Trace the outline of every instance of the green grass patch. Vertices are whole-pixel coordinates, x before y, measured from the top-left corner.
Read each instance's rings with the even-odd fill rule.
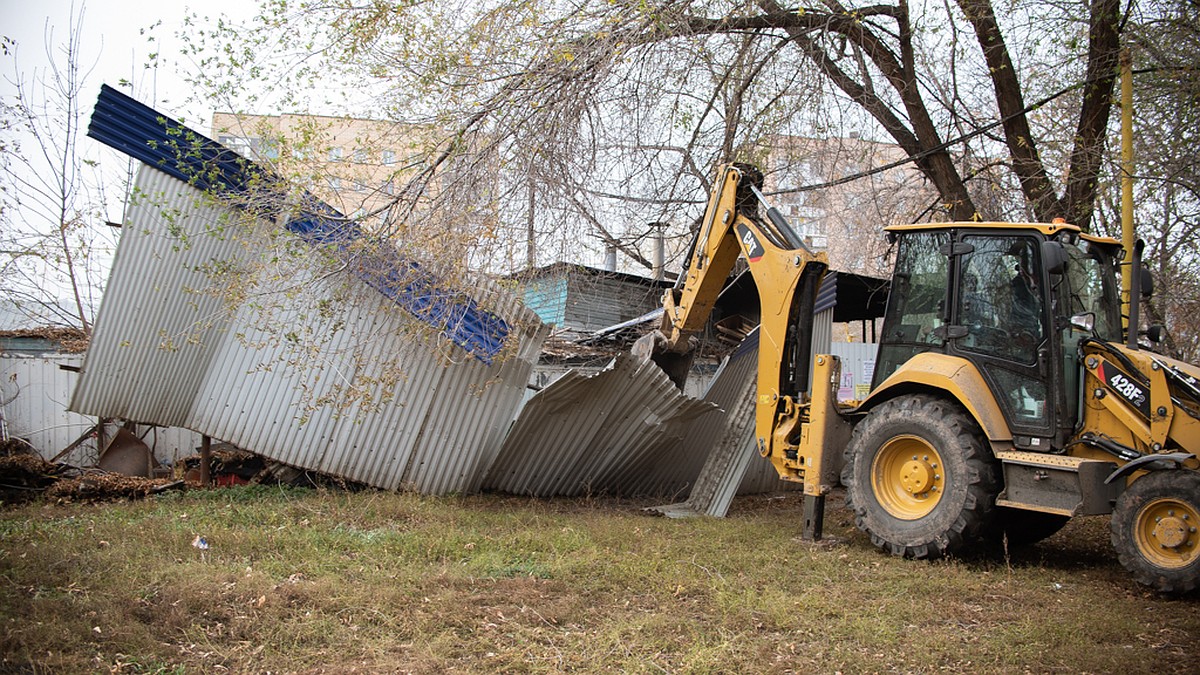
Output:
[[[0,671],[129,673],[382,671],[447,672],[789,672],[1194,672],[1200,633],[1197,598],[1165,598],[1142,590],[1128,580],[1107,547],[1104,520],[1079,521],[1032,550],[931,563],[895,559],[874,551],[835,500],[828,509],[824,543],[800,540],[801,498],[740,498],[726,519],[671,520],[646,516],[636,503],[592,499],[544,501],[497,496],[435,498],[367,491],[354,493],[255,486],[167,495],[147,501],[100,505],[31,505],[0,511]],[[210,543],[206,551],[191,545],[198,535]]]

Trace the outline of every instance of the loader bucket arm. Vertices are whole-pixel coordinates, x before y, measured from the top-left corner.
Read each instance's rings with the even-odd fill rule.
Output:
[[[746,258],[762,304],[755,409],[755,428],[760,454],[770,458],[786,480],[803,480],[799,471],[784,472],[784,453],[793,452],[798,442],[811,362],[811,327],[816,294],[828,266],[825,255],[811,252],[776,210],[768,207],[766,220],[758,215],[763,174],[749,165],[733,164],[722,167],[713,185],[703,221],[681,285],[665,294],[661,328],[643,340],[636,350],[665,366],[669,375],[691,356],[691,336],[704,328],[717,297],[738,256]]]

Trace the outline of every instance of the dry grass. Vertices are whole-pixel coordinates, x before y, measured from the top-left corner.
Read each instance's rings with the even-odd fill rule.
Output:
[[[813,544],[799,541],[800,498],[739,498],[729,518],[677,521],[646,516],[632,503],[601,500],[541,501],[502,497],[434,498],[373,492],[347,493],[254,487],[170,495],[136,503],[55,506],[35,504],[0,512],[0,670],[23,672],[549,672],[553,671],[618,672],[1194,672],[1200,653],[1200,617],[1196,598],[1168,599],[1137,588],[1116,564],[1103,520],[1080,521],[1028,552],[932,563],[895,560],[875,552],[835,502],[826,519],[827,542]],[[206,553],[191,546],[196,534],[211,542]]]

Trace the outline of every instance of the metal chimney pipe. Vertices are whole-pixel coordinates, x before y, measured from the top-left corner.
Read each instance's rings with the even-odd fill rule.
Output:
[[[654,231],[653,277],[656,281],[660,281],[664,279],[665,269],[665,227],[666,223],[660,222],[650,224]]]
[[[604,266],[604,271],[615,272],[616,270],[617,254],[617,250],[615,246],[607,246],[606,250]]]

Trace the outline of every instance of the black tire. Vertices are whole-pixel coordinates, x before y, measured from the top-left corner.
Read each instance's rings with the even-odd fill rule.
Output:
[[[1136,479],[1119,498],[1111,519],[1112,542],[1121,563],[1133,576],[1135,580],[1160,592],[1181,593],[1196,589],[1200,578],[1200,534],[1196,533],[1200,524],[1200,471],[1180,469],[1155,471]]]
[[[997,464],[977,424],[958,404],[929,395],[905,395],[879,405],[857,425],[847,446],[842,481],[847,489],[847,505],[853,510],[857,526],[869,535],[874,545],[894,555],[928,560],[955,553],[977,542],[990,521],[999,487]]]
[[[1035,544],[1051,536],[1061,530],[1070,520],[1069,516],[1005,507],[995,507],[992,523],[985,534],[986,538],[1000,545],[1006,540],[1009,547],[1023,547]]]

